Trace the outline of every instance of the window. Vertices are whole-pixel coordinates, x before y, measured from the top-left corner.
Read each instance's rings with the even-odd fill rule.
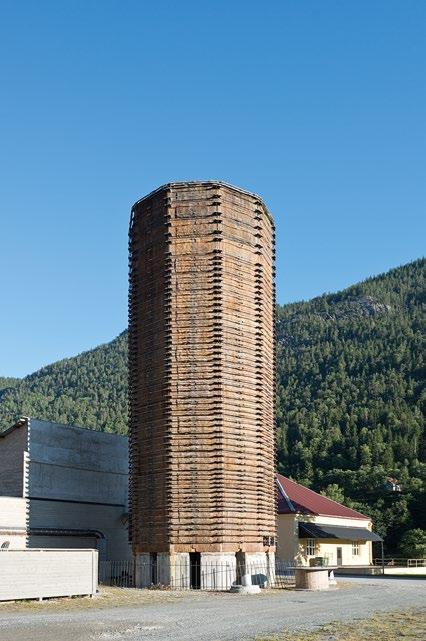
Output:
[[[315,554],[315,539],[307,539],[305,544],[306,556],[314,556]]]
[[[360,542],[358,541],[353,541],[352,544],[352,555],[355,556],[359,556],[360,554]]]

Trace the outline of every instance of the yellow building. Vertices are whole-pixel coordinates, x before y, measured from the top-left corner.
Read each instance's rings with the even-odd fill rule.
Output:
[[[372,541],[382,541],[381,537],[373,532],[371,520],[366,516],[315,492],[277,473],[278,501],[277,540],[277,558],[306,565],[314,562],[315,556],[327,559],[329,565],[346,566],[364,566],[372,564]]]

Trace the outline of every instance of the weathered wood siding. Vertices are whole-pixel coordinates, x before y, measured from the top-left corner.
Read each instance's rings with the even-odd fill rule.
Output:
[[[274,392],[275,384],[274,321],[274,223],[259,197],[221,183],[171,183],[140,201],[133,207],[130,229],[129,354],[131,486],[131,533],[135,555],[145,552],[200,552],[265,551],[274,549],[275,524],[274,451]]]

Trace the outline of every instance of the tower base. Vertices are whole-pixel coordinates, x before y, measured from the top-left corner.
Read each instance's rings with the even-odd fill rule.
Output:
[[[256,552],[252,553],[246,552],[238,552],[236,556],[237,560],[237,576],[238,584],[245,585],[249,580],[249,585],[256,586],[263,588],[275,584],[275,554],[272,552]]]
[[[235,553],[225,552],[163,553],[144,553],[137,556],[135,564],[135,585],[138,589],[154,586],[167,586],[173,589],[229,590],[234,586],[254,587],[253,593],[264,587],[275,584],[275,554],[262,552],[252,553],[241,552]]]
[[[191,586],[190,557],[188,553],[179,553],[175,554],[163,553],[145,553],[137,556],[135,563],[135,587],[140,588],[144,588],[154,586],[168,586],[174,589],[189,589]]]
[[[259,585],[232,585],[230,591],[234,593],[249,594],[258,594],[262,591]]]

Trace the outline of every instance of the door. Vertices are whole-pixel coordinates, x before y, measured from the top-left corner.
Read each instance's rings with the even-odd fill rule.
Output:
[[[338,547],[336,548],[337,552],[337,566],[342,566],[342,547]]]
[[[193,589],[200,589],[201,585],[201,553],[190,553],[190,587]]]

